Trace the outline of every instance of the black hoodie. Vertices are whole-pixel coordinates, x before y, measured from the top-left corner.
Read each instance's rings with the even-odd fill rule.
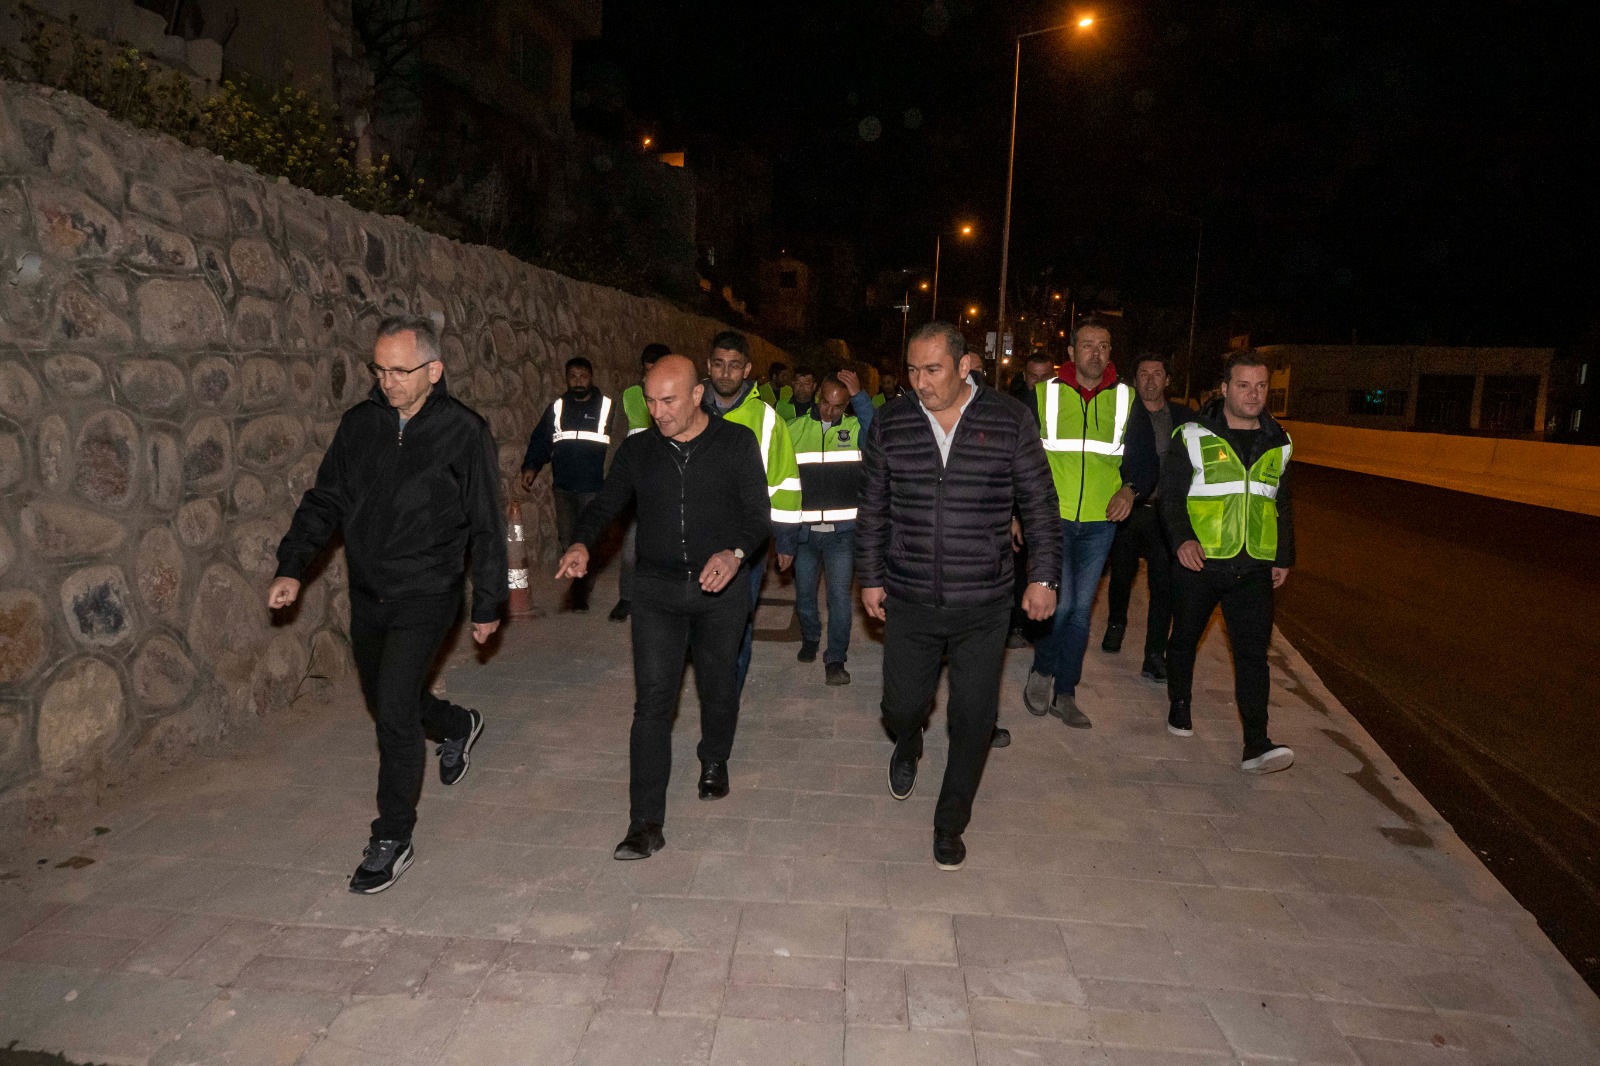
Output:
[[[1187,499],[1193,476],[1193,467],[1187,448],[1175,437],[1162,466],[1159,505],[1173,548],[1197,539],[1188,516]],[[1269,413],[1262,411],[1259,431],[1236,431],[1228,428],[1221,398],[1200,411],[1194,421],[1226,440],[1248,470],[1266,451],[1290,442],[1288,435]],[[1278,557],[1271,562],[1254,559],[1245,548],[1230,559],[1206,559],[1205,568],[1209,570],[1242,571],[1271,567],[1294,567],[1296,553],[1292,507],[1290,466],[1286,465],[1280,480],[1276,500],[1278,519]],[[1178,424],[1173,432],[1180,433],[1183,427]]]
[[[343,532],[351,590],[385,601],[460,592],[469,549],[473,581],[472,622],[495,621],[508,591],[504,517],[500,506],[498,452],[486,421],[450,395],[441,377],[417,413],[401,427],[398,413],[376,385],[364,402],[346,412],[322,460],[314,486],[306,492],[278,549],[278,576],[299,579],[336,529]]]

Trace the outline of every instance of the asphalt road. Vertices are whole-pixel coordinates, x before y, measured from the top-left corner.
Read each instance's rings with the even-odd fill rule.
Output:
[[[1294,488],[1299,563],[1278,599],[1278,623],[1332,690],[1523,905],[1595,990],[1600,987],[1600,672],[1600,519],[1299,463]]]

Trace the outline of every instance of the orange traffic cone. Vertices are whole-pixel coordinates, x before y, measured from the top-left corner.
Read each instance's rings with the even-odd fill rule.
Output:
[[[507,508],[507,548],[509,593],[508,613],[511,618],[526,618],[538,616],[531,602],[526,547],[519,501],[512,500]]]

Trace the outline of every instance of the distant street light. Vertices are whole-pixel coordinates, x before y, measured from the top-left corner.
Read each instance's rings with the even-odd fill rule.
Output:
[[[936,244],[935,267],[932,283],[930,319],[937,319],[938,282],[939,278],[942,238],[944,230],[936,235]],[[975,227],[969,223],[959,224],[958,231],[959,235],[963,237],[971,236]]]
[[[997,343],[1003,347],[1005,333],[1008,260],[1011,225],[1013,183],[1015,164],[1015,149],[1020,81],[1020,68],[1021,46],[1024,39],[1070,28],[1088,30],[1096,24],[1095,16],[1085,15],[1076,20],[1017,35],[1015,41],[1014,77],[1005,207],[1002,237],[1002,257],[996,323]],[[999,373],[997,364],[996,381],[998,386]]]

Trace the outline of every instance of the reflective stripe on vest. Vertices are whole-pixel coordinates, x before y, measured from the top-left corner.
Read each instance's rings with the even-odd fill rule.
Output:
[[[804,510],[800,513],[802,523],[825,523],[853,521],[857,518],[857,508],[848,508],[844,509],[816,510]]]
[[[1281,479],[1292,454],[1292,441],[1266,450],[1248,470],[1226,440],[1198,423],[1187,423],[1176,432],[1181,435],[1193,470],[1186,503],[1190,524],[1207,557],[1227,559],[1245,552],[1254,559],[1269,562],[1275,560],[1278,546],[1276,500]]]
[[[561,428],[563,413],[563,401],[560,397],[553,403],[552,414],[554,426],[553,443],[568,441],[585,441],[610,445],[610,435],[604,430],[608,427],[612,400],[608,397],[602,395],[599,422],[602,432],[567,430]]]
[[[1132,390],[1111,386],[1116,402],[1115,413],[1110,440],[1089,439],[1087,421],[1081,437],[1062,438],[1058,436],[1061,394],[1066,389],[1074,387],[1063,383],[1047,383],[1045,401],[1046,407],[1042,441],[1046,451],[1083,452],[1121,457],[1124,452],[1124,435],[1131,408]],[[1090,405],[1098,401],[1098,395],[1086,402]]]
[[[829,463],[858,462],[862,461],[862,453],[853,449],[842,449],[833,451],[796,452],[796,462],[802,465],[810,463]]]

